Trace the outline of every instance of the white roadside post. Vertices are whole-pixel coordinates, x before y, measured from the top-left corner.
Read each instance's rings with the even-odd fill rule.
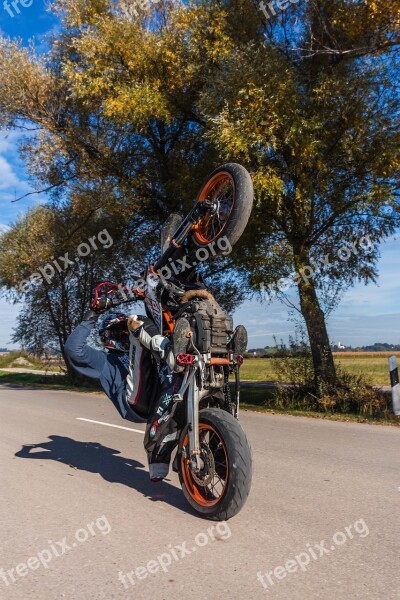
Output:
[[[398,367],[397,362],[397,358],[398,357],[394,356],[389,357],[389,363],[390,377],[392,389],[393,412],[396,416],[400,416],[400,389]]]

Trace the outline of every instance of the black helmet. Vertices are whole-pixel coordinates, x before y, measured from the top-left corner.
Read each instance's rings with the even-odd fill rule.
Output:
[[[123,352],[129,352],[129,333],[127,325],[127,315],[120,313],[109,313],[102,322],[99,330],[100,340],[103,346],[111,350]]]

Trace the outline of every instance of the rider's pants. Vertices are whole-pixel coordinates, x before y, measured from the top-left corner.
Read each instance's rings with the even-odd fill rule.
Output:
[[[172,452],[177,443],[177,424],[170,416],[173,395],[179,391],[181,384],[182,376],[173,372],[165,362],[166,354],[162,339],[157,330],[152,320],[147,317],[139,316],[138,319],[144,323],[141,329],[131,333],[130,364],[129,374],[127,380],[127,402],[132,409],[145,414],[150,412],[145,433],[144,444],[148,457],[150,477],[162,478],[167,475]]]

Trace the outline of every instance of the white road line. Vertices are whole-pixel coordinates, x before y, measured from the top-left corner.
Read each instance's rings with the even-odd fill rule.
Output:
[[[144,431],[126,427],[116,425],[108,423],[102,422],[97,421],[84,418],[76,418],[76,420],[78,420],[92,423],[106,426],[120,429],[130,431],[144,435],[145,433]]]

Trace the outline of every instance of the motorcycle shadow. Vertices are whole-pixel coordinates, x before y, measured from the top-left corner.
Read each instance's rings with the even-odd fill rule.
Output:
[[[120,450],[107,447],[97,442],[81,442],[68,437],[54,435],[50,435],[48,441],[42,443],[25,445],[19,451],[15,453],[15,457],[28,459],[53,460],[64,464],[71,468],[98,474],[107,482],[122,484],[139,492],[154,502],[164,502],[186,513],[194,515],[196,514],[186,502],[183,496],[182,491],[166,481],[155,484],[150,482],[147,470],[143,470],[144,465],[138,461],[120,455]]]

